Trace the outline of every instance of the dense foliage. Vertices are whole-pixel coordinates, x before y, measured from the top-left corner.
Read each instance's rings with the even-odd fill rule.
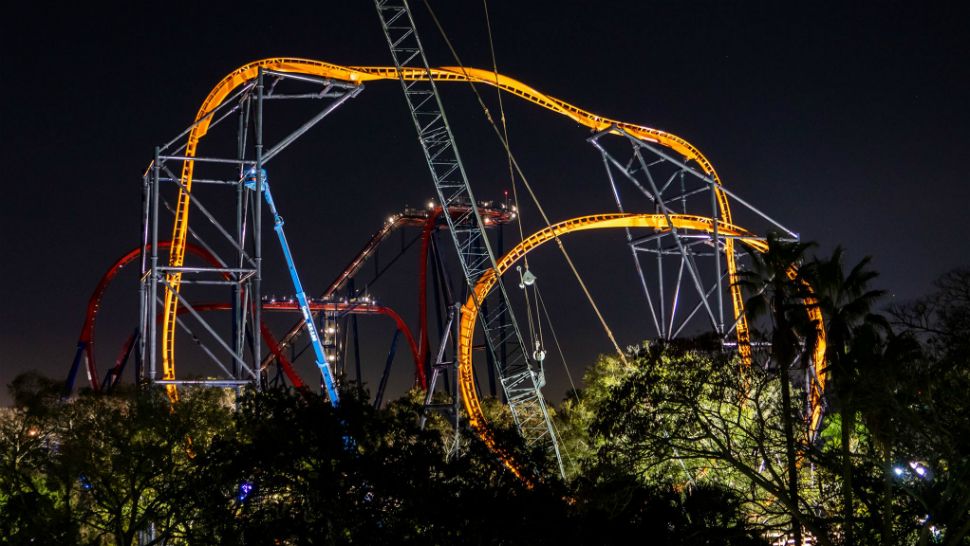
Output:
[[[0,414],[0,543],[5,544],[538,544],[626,544],[632,537],[669,545],[763,545],[798,536],[818,544],[968,544],[970,531],[970,270],[955,271],[940,279],[936,292],[917,302],[889,310],[888,319],[872,313],[881,293],[870,289],[866,261],[844,273],[840,249],[828,259],[805,259],[804,249],[779,246],[744,279],[752,311],[761,308],[772,348],[747,365],[707,339],[673,345],[647,343],[629,348],[626,361],[605,355],[587,369],[584,389],[570,394],[554,411],[568,474],[561,481],[547,457],[524,449],[500,404],[488,405],[496,437],[541,477],[531,488],[515,477],[472,434],[462,430],[456,451],[446,422],[433,417],[426,428],[419,427],[420,395],[409,396],[376,410],[354,386],[335,410],[319,397],[281,390],[229,393],[213,389],[186,391],[174,406],[159,389],[139,388],[61,400],[57,383],[34,375],[22,375],[10,386],[16,406]],[[820,326],[804,320],[806,304],[819,306],[828,340],[824,421],[820,431],[809,430],[807,393],[817,379],[808,363]]]
[[[529,489],[473,437],[464,437],[457,452],[445,453],[441,422],[421,430],[415,418],[420,406],[405,398],[378,411],[348,391],[337,411],[320,398],[284,391],[248,392],[234,400],[216,390],[187,391],[173,406],[160,390],[142,389],[105,396],[83,395],[65,404],[56,398],[57,386],[37,378],[23,377],[14,388],[21,406],[1,417],[0,542],[9,544],[48,543],[79,544],[424,544],[619,543],[632,533],[647,533],[669,544],[719,544],[720,522],[741,525],[735,500],[719,491],[702,489],[688,492],[621,479],[584,488],[591,498],[580,502],[560,481],[550,478]],[[530,455],[515,443],[514,430],[507,428],[497,432],[522,461]],[[617,503],[618,490],[626,497]]]
[[[828,344],[826,353],[829,379],[823,400],[826,416],[819,431],[808,430],[807,393],[817,376],[803,364],[812,351],[816,325],[805,321],[805,293],[797,284],[788,295],[773,301],[777,288],[762,282],[759,297],[764,297],[767,314],[784,313],[786,318],[771,321],[774,329],[787,322],[792,368],[782,375],[776,362],[783,337],[773,333],[772,351],[748,367],[735,357],[709,350],[701,343],[666,346],[646,344],[630,348],[630,365],[607,355],[586,371],[586,389],[560,405],[559,418],[574,484],[607,481],[618,475],[652,486],[662,484],[690,491],[705,486],[731,495],[748,529],[756,529],[760,536],[793,538],[792,521],[815,544],[970,544],[970,316],[970,269],[945,274],[933,294],[909,305],[890,309],[887,318],[870,312],[880,293],[865,286],[871,277],[864,261],[843,275],[840,249],[831,258],[801,261],[798,270],[785,273],[793,283],[808,282],[823,313]],[[786,386],[800,403],[786,409],[782,391]],[[787,458],[789,422],[793,425],[794,458]]]

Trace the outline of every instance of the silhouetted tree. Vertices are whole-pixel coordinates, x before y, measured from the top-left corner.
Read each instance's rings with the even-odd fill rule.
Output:
[[[807,339],[810,348],[814,329],[805,325],[805,299],[810,296],[803,266],[806,251],[812,244],[782,240],[777,234],[768,234],[768,249],[764,253],[750,252],[751,265],[749,270],[739,272],[739,285],[749,294],[744,311],[751,321],[761,315],[769,315],[772,321],[771,332],[772,362],[778,366],[781,387],[782,405],[782,418],[784,423],[788,481],[788,492],[792,507],[792,533],[796,544],[803,544],[798,515],[799,493],[796,448],[794,434],[794,422],[796,418],[791,399],[791,366],[802,351],[800,339]],[[812,354],[807,350],[802,354]]]
[[[817,373],[829,375],[826,395],[834,395],[841,418],[842,480],[843,512],[843,543],[854,544],[853,521],[852,444],[857,412],[857,392],[868,381],[865,372],[874,370],[865,364],[871,360],[871,350],[857,356],[848,354],[852,345],[854,331],[865,321],[869,322],[865,330],[871,334],[873,328],[883,324],[888,331],[888,324],[880,317],[871,314],[872,307],[886,291],[870,289],[868,284],[879,274],[867,268],[871,258],[865,257],[846,274],[844,266],[844,250],[838,245],[828,259],[815,259],[807,265],[806,278],[811,286],[814,298],[822,313],[826,338],[826,366]],[[875,344],[869,343],[862,346],[871,349]]]
[[[970,269],[963,268],[946,273],[937,282],[933,293],[910,304],[895,307],[892,314],[897,325],[922,341],[926,356],[916,365],[908,366],[902,387],[897,395],[904,411],[900,412],[895,439],[897,452],[907,457],[898,463],[904,472],[899,481],[900,487],[924,512],[919,524],[919,541],[924,544],[932,539],[943,544],[965,544],[970,533],[970,418],[970,400],[967,395],[970,390]],[[926,476],[913,476],[905,464],[914,460],[926,465]]]

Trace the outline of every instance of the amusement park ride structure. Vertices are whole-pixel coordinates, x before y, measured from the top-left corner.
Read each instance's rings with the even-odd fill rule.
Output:
[[[736,225],[731,203],[739,205],[744,214],[795,240],[797,235],[725,187],[710,162],[690,143],[667,132],[597,116],[494,71],[462,67],[430,68],[405,0],[374,0],[395,66],[387,67],[344,67],[320,61],[291,58],[268,58],[239,67],[220,81],[204,100],[192,125],[157,150],[143,178],[142,244],[111,267],[92,297],[71,373],[71,383],[83,360],[94,390],[115,384],[128,355],[135,355],[137,377],[165,387],[173,401],[181,384],[263,388],[274,363],[295,387],[305,387],[285,353],[295,355],[300,336],[308,335],[327,396],[336,405],[340,380],[335,365],[338,323],[351,313],[384,314],[395,320],[397,330],[377,398],[380,404],[398,333],[405,334],[415,362],[415,384],[428,390],[429,407],[438,379],[450,372],[457,384],[448,390],[452,415],[457,421],[459,401],[469,425],[489,446],[496,447],[481,409],[472,356],[476,338],[484,345],[487,364],[527,445],[545,445],[563,470],[557,438],[541,389],[545,382],[544,349],[519,320],[502,275],[541,244],[554,240],[565,254],[560,238],[572,232],[600,229],[624,229],[655,336],[672,339],[698,323],[738,350],[743,362],[752,362],[751,335],[737,278],[742,246],[757,252],[766,250],[765,238]],[[297,270],[299,258],[291,253],[264,175],[279,155],[308,131],[363,92],[365,83],[399,80],[436,190],[436,201],[426,212],[407,211],[391,218],[317,299],[306,297]],[[602,159],[617,210],[553,223],[542,212],[546,227],[520,241],[506,254],[497,251],[488,230],[514,220],[513,209],[484,206],[474,195],[438,92],[441,82],[489,86],[569,118],[592,131],[587,139]],[[350,289],[346,301],[338,296],[391,232],[406,226],[421,226],[420,330],[416,338],[395,312]],[[139,326],[104,381],[99,381],[93,350],[94,319],[106,286],[125,264],[138,260],[141,281]],[[432,359],[427,314],[427,266],[437,231],[449,232],[464,281],[439,305],[452,313]],[[274,302],[264,296],[263,195],[272,214],[297,301]],[[319,104],[314,115],[274,143],[264,142],[265,106],[278,100]],[[216,366],[201,379],[186,379],[176,373],[176,333],[183,328]],[[277,342],[263,320],[266,311],[299,310],[303,316]],[[819,425],[825,376],[809,372],[810,432]],[[217,128],[233,139],[219,148],[233,153],[199,155],[201,140]],[[205,318],[204,311],[228,311],[229,327]],[[190,209],[205,219],[204,228],[190,227]],[[824,355],[823,342],[807,369],[818,369]],[[535,278],[527,268],[518,280],[525,291]],[[439,259],[434,261],[436,279],[447,274]],[[188,265],[186,253],[199,257],[205,264]],[[188,328],[186,313],[207,341]],[[170,241],[159,232],[171,223]],[[288,183],[276,178],[274,188]]]

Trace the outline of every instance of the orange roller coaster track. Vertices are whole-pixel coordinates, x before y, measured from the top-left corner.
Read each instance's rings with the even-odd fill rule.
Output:
[[[609,131],[656,143],[676,152],[689,161],[694,161],[712,181],[720,219],[728,226],[732,221],[727,195],[720,187],[721,182],[713,166],[701,152],[684,139],[663,131],[599,116],[539,91],[515,79],[487,70],[468,68],[444,67],[431,69],[405,68],[399,71],[393,67],[345,67],[321,61],[295,58],[269,58],[247,64],[231,72],[214,87],[200,107],[186,142],[184,157],[195,159],[199,142],[206,135],[216,110],[236,88],[256,78],[261,70],[314,76],[359,85],[365,82],[381,80],[433,80],[441,82],[469,82],[495,87],[527,101],[567,117],[595,131]],[[168,264],[171,268],[183,266],[187,241],[194,163],[193,159],[183,161]],[[175,380],[175,329],[182,272],[171,272],[166,275],[162,331],[162,375],[165,380]],[[740,311],[743,303],[736,276],[737,269],[733,238],[724,238],[725,258],[735,316],[739,352],[746,362],[750,362],[750,335],[746,319]]]
[[[483,301],[504,273],[536,248],[563,235],[581,231],[624,228],[647,228],[661,232],[675,229],[714,233],[715,227],[721,235],[735,239],[758,252],[765,252],[768,247],[765,241],[730,223],[692,215],[671,215],[669,222],[667,216],[662,214],[637,214],[612,213],[579,217],[560,222],[530,235],[497,261],[497,268],[486,273],[479,280],[462,308],[458,337],[458,369],[461,398],[470,425],[488,447],[497,453],[512,472],[521,477],[525,474],[511,457],[497,446],[488,428],[475,385],[472,357],[473,342],[478,315],[477,302]],[[821,312],[813,300],[808,300],[806,305],[809,318],[816,324],[818,339],[813,358],[816,371],[823,368],[826,345]],[[821,396],[824,391],[825,374],[818,374],[818,380],[812,387],[810,396],[811,412],[808,431],[816,431],[822,416]],[[741,308],[736,308],[735,313],[742,313]]]

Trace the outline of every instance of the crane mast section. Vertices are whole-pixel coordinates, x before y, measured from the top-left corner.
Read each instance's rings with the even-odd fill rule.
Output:
[[[442,207],[465,206],[468,212],[457,216],[445,215],[459,258],[467,285],[472,288],[484,274],[496,271],[496,259],[490,244],[436,86],[406,0],[374,0],[414,124]],[[481,301],[476,301],[474,312],[480,314],[488,349],[493,356],[511,412],[520,432],[528,444],[543,442],[549,444],[562,468],[558,445],[540,388],[543,381],[540,370],[535,370],[529,360],[523,337],[509,305],[509,299],[502,283],[498,283],[497,305],[492,305],[487,314],[482,311]],[[409,79],[404,77],[405,70],[421,70],[427,78]],[[510,344],[504,361],[500,360],[500,346]],[[506,312],[510,323],[506,326],[501,319]]]

